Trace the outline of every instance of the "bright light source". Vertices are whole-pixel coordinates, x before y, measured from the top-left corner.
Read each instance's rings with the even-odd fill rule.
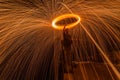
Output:
[[[67,28],[71,28],[77,25],[80,21],[81,20],[79,16],[75,14],[66,14],[59,16],[55,18],[52,22],[52,26],[56,29],[61,30],[65,27],[64,26]],[[68,23],[60,25],[56,24],[59,22],[66,19],[71,19],[72,18],[76,19],[76,21],[71,23]]]

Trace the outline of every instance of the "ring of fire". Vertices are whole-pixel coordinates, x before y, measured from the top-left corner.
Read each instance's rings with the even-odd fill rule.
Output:
[[[71,28],[78,24],[80,21],[80,17],[78,15],[74,14],[65,14],[60,16],[59,16],[55,18],[52,22],[53,29],[54,28],[60,30],[61,30],[65,27],[64,26],[67,28]],[[65,19],[67,19],[68,18],[75,18],[77,20],[75,22],[65,25],[57,25],[56,23]]]

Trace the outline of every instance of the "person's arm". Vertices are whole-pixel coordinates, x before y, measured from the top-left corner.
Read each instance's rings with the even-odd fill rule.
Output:
[[[63,32],[63,39],[65,35],[65,30],[66,30],[64,25]]]
[[[63,30],[65,30],[65,27],[67,26],[64,26]]]
[[[64,34],[65,32],[65,27],[64,25],[63,32]]]

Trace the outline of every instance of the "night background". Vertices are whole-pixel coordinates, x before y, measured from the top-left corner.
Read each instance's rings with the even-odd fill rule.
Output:
[[[120,0],[0,0],[0,80],[120,80]],[[68,17],[58,21],[56,25],[64,26],[61,30],[54,28],[52,24],[53,20],[59,16],[63,15],[65,14],[74,14],[78,15],[81,19],[79,23],[74,26],[70,28],[65,28],[65,26],[71,25],[71,24],[76,22],[78,20],[74,17]]]

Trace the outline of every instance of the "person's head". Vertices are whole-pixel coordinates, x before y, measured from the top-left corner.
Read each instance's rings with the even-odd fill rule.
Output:
[[[69,29],[67,27],[65,30],[65,33],[68,33]]]

